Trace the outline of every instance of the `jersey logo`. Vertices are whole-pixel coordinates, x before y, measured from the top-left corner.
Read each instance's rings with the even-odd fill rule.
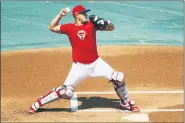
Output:
[[[86,32],[83,30],[79,30],[77,33],[78,37],[82,40],[84,40],[86,35]]]

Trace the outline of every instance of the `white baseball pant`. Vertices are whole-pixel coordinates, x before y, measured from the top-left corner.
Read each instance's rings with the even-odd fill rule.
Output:
[[[99,57],[97,60],[92,63],[88,64],[84,64],[77,62],[78,63],[73,62],[70,72],[69,72],[67,77],[64,83],[64,85],[69,85],[75,87],[76,87],[76,85],[80,83],[83,79],[90,77],[103,77],[109,80],[111,80],[111,76],[114,71],[114,69],[101,58]]]

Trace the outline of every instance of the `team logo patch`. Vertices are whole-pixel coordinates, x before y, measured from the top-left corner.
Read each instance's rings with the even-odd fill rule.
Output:
[[[86,35],[86,32],[83,30],[81,30],[77,32],[78,37],[82,40],[84,40]]]

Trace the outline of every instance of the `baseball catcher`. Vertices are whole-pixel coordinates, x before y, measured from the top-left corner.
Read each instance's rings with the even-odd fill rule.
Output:
[[[50,91],[45,95],[40,97],[32,104],[28,110],[31,113],[36,113],[40,107],[45,105],[49,103],[62,98],[69,99],[73,96],[75,89],[76,85],[80,83],[83,80],[89,77],[104,77],[114,85],[114,89],[120,99],[120,104],[121,108],[134,112],[137,112],[141,110],[135,105],[135,102],[130,99],[128,95],[128,90],[126,86],[125,79],[124,81],[125,76],[123,72],[115,70],[100,57],[97,52],[96,37],[96,33],[99,29],[99,31],[114,31],[114,26],[110,20],[107,20],[97,15],[90,15],[88,20],[87,12],[91,10],[86,9],[81,5],[73,7],[72,14],[74,18],[74,22],[65,24],[59,24],[59,21],[65,16],[66,16],[70,9],[66,8],[62,9],[56,17],[50,22],[49,28],[52,32],[60,34],[64,34],[68,36],[70,43],[72,47],[72,59],[73,61],[72,66],[64,83],[64,84],[59,87],[55,88]]]

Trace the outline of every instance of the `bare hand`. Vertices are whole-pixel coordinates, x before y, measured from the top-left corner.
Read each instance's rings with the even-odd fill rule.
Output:
[[[61,15],[59,16],[66,16],[67,14],[67,13],[66,9],[62,9],[59,14]]]

